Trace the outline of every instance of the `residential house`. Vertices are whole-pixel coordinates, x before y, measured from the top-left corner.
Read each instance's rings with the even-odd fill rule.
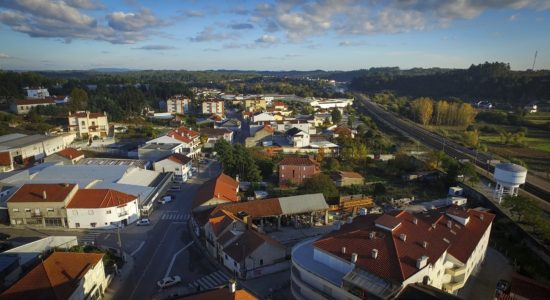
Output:
[[[173,95],[173,96],[166,100],[166,111],[172,114],[186,114],[188,113],[190,109],[191,99],[188,97],[184,95]]]
[[[205,148],[213,148],[217,141],[223,139],[227,141],[228,143],[232,143],[233,139],[234,132],[226,128],[211,128],[205,127],[207,128],[201,128],[199,132],[200,132],[200,134],[207,137],[207,142],[202,146]]]
[[[64,164],[71,165],[73,165],[77,163],[84,158],[85,158],[85,156],[83,152],[74,148],[69,147],[64,149],[49,156],[44,159],[45,162],[60,162]]]
[[[309,157],[304,157],[292,155],[287,155],[280,161],[278,166],[279,176],[279,186],[285,186],[289,184],[298,185],[302,183],[304,179],[309,178],[316,174],[320,173],[320,166],[318,162]]]
[[[355,137],[356,131],[348,127],[344,126],[339,126],[329,131],[331,134],[333,138],[337,138],[341,136],[344,136],[349,137],[353,139]]]
[[[27,114],[32,109],[41,106],[45,106],[56,105],[56,102],[52,99],[48,98],[46,99],[20,99],[15,101],[10,107],[11,111],[17,114]]]
[[[291,147],[300,148],[308,147],[310,144],[310,134],[299,129],[295,127],[293,127],[285,132],[288,142],[293,146]]]
[[[270,125],[263,125],[260,129],[255,132],[253,136],[247,137],[245,140],[245,146],[247,147],[264,146],[270,146],[274,143],[272,138],[275,131]]]
[[[44,99],[51,96],[50,95],[48,89],[43,87],[27,87],[23,88],[25,89],[27,95],[26,96],[27,99]]]
[[[231,119],[227,120],[220,125],[216,125],[216,127],[221,128],[226,128],[232,131],[236,132],[240,131],[241,127],[241,121],[240,121],[237,119]]]
[[[200,153],[200,137],[199,132],[190,129],[183,126],[168,132],[163,136],[157,138],[146,142],[145,149],[141,151],[142,156],[139,155],[141,147],[138,150],[139,159],[146,159],[141,157],[143,156],[163,158],[173,153],[179,153],[184,154],[190,157],[197,157]],[[169,154],[162,156],[153,154],[155,148],[159,148],[159,150],[164,152]],[[163,146],[165,145],[173,145],[171,146]],[[153,146],[146,146],[148,145],[155,145]]]
[[[214,114],[218,115],[222,117],[225,115],[224,102],[223,100],[212,99],[210,100],[203,101],[201,106],[202,108],[202,114],[206,114],[209,115]]]
[[[29,225],[58,226],[67,227],[67,214],[66,207],[78,190],[78,185],[74,184],[24,184],[8,199],[7,204],[8,212],[10,219],[11,225]]]
[[[238,202],[239,198],[237,195],[239,184],[236,180],[227,175],[222,172],[216,177],[203,184],[198,190],[194,197],[192,207],[193,211],[201,211],[215,206],[221,203]]]
[[[204,291],[200,291],[192,294],[190,294],[178,299],[185,300],[209,300],[213,299],[220,300],[255,300],[260,299],[255,296],[249,291],[245,289],[236,289],[236,282],[230,282],[228,286],[220,288],[215,288],[208,290]]]
[[[103,297],[108,283],[106,279],[104,266],[103,262],[104,254],[98,253],[58,252],[54,252],[28,273],[13,285],[0,294],[1,299],[9,300],[32,299],[49,299],[53,300],[62,299],[80,300],[89,299],[99,299]]]
[[[227,246],[239,236],[247,230],[247,223],[236,217],[233,213],[225,211],[222,209],[210,217],[204,226],[204,235],[206,244],[206,248],[210,256],[216,259],[220,264],[224,261],[223,253],[223,249]]]
[[[290,119],[286,119],[284,120],[275,122],[273,125],[275,126],[276,131],[281,132],[285,132],[293,128],[296,128],[301,130],[311,135],[316,133],[316,129],[315,128],[312,124],[307,121],[303,120]]]
[[[245,99],[244,102],[245,107],[245,111],[252,112],[261,111],[265,111],[267,108],[267,103],[265,99],[261,98],[253,98],[249,99]]]
[[[158,172],[173,172],[174,174],[173,180],[181,182],[185,182],[191,177],[192,161],[190,157],[177,153],[176,153],[154,163],[154,170]]]
[[[81,189],[72,197],[66,207],[69,228],[110,228],[128,225],[138,220],[140,216],[138,202],[138,197],[110,189]]]
[[[249,124],[250,130],[249,134],[252,136],[255,132],[259,130],[265,125],[271,125],[275,120],[275,119],[273,115],[268,113],[261,112],[253,115],[250,120]]]
[[[392,299],[401,290],[409,284],[420,282],[451,293],[456,293],[467,281],[472,273],[481,266],[485,256],[494,215],[484,211],[454,207],[445,209],[416,214],[400,211],[382,215],[367,215],[351,218],[338,230],[321,237],[303,241],[292,249],[291,290],[296,299],[330,298],[335,299],[363,299],[369,297],[380,299]]]
[[[344,171],[339,171],[331,174],[331,177],[337,187],[341,187],[355,185],[363,185],[364,183],[364,179],[362,175],[356,172]]]
[[[110,129],[106,112],[98,112],[81,111],[73,113],[69,113],[68,118],[69,132],[73,132],[77,134],[77,137],[84,139],[91,139],[108,137],[110,134]]]

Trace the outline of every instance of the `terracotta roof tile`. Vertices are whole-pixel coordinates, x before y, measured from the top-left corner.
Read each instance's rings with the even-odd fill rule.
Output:
[[[83,118],[87,117],[87,112],[84,112],[80,111],[82,112],[77,112],[70,114],[69,113],[69,117],[74,117]],[[106,114],[102,112],[90,112],[89,114],[89,118],[95,118],[102,117],[106,116]]]
[[[81,190],[78,190],[74,197],[72,199],[67,206],[67,208],[101,208],[116,207],[121,206],[138,198],[135,196],[131,195],[114,190],[108,189],[85,189]]]
[[[268,237],[267,235],[258,233],[254,230],[249,229],[239,236],[240,237],[222,250],[235,261],[240,262],[246,257],[250,255],[258,248],[265,243],[270,243],[271,245],[278,246],[284,248],[280,243]]]
[[[199,133],[190,129],[186,127],[182,126],[182,127],[177,128],[170,131],[165,135],[186,143],[190,143],[192,142],[199,137]]]
[[[104,255],[97,253],[54,252],[46,259],[0,295],[0,299],[12,299],[16,300],[25,299],[42,300],[59,299],[69,299],[78,287],[81,279],[85,276],[89,269],[95,267],[95,265],[101,261]]]
[[[217,177],[210,180],[203,184],[198,190],[193,201],[193,208],[195,208],[214,198],[223,199],[232,202],[238,202],[237,189],[239,185],[237,181],[221,172]]]
[[[279,166],[286,165],[298,165],[302,166],[315,165],[319,165],[318,163],[309,157],[305,157],[290,155],[288,155],[283,157],[283,159],[279,162]]]
[[[10,166],[12,165],[12,161],[11,156],[9,151],[5,151],[7,152],[0,152],[0,166]]]
[[[362,179],[363,177],[362,175],[356,172],[342,171],[340,171],[335,174],[336,175],[341,178],[358,178]]]
[[[55,101],[52,99],[20,99],[15,101],[16,105],[23,105],[42,104],[55,104]]]
[[[224,134],[228,134],[232,132],[232,131],[226,128],[210,128],[206,127],[200,129],[200,133],[210,137],[223,136]]]
[[[219,300],[255,300],[259,299],[249,292],[243,289],[237,290],[233,293],[230,292],[229,288],[225,287],[223,288],[210,290],[187,296],[178,299],[185,300],[210,300],[214,299]]]
[[[76,188],[76,184],[23,184],[17,191],[8,201],[12,203],[17,202],[63,202],[68,197],[72,190]],[[44,191],[46,195],[44,200]]]
[[[396,229],[402,223],[400,220],[393,216],[386,214],[385,214],[375,219],[375,224],[378,225],[383,226],[392,230]]]
[[[274,198],[270,199],[266,199],[244,202],[230,203],[218,205],[214,210],[213,215],[219,211],[224,210],[230,212],[234,215],[236,215],[240,212],[246,212],[250,217],[255,218],[259,218],[264,217],[281,215],[282,213],[281,207],[278,198]]]
[[[166,159],[168,159],[174,162],[184,165],[188,164],[192,159],[187,156],[184,155],[179,153],[175,153],[167,157]]]
[[[79,157],[84,156],[84,153],[74,148],[72,148],[68,147],[70,148],[66,148],[56,153],[57,154],[63,157],[70,159],[74,159]]]

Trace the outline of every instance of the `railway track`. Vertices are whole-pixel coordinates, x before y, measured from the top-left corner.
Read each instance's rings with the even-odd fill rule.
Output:
[[[454,142],[408,122],[403,120],[393,113],[386,111],[362,96],[356,96],[364,102],[366,110],[365,112],[374,118],[390,127],[406,134],[432,149],[442,150],[448,155],[457,159],[468,159],[481,168],[493,173],[494,167],[487,162],[494,158],[486,154],[477,152],[477,150],[468,148]],[[522,188],[524,190],[550,203],[550,184],[539,178],[529,174],[528,173],[526,182]]]

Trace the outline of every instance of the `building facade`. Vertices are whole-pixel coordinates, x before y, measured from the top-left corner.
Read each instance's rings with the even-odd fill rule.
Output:
[[[166,100],[166,106],[167,112],[171,113],[172,114],[186,114],[188,113],[190,109],[191,99],[188,97],[184,95],[175,95]]]
[[[39,99],[24,99],[16,100],[11,106],[11,111],[17,114],[27,114],[32,109],[41,106],[45,106],[56,105],[56,104],[55,100],[51,99],[43,99],[37,98]]]
[[[203,102],[202,103],[202,114],[206,114],[209,115],[214,114],[218,115],[222,117],[225,115],[224,102],[223,100],[208,100]]]
[[[69,131],[76,133],[79,138],[86,139],[91,139],[108,137],[110,135],[109,126],[107,115],[105,112],[97,112],[82,111],[74,113],[69,113],[68,117]]]
[[[290,184],[293,185],[298,185],[302,183],[304,179],[309,178],[316,174],[320,173],[320,168],[319,163],[308,157],[304,157],[289,155],[283,158],[280,162],[278,167],[279,175],[279,185],[285,186]]]
[[[174,172],[174,180],[180,182],[186,182],[192,175],[191,171],[192,165],[192,159],[184,155],[180,154],[172,154],[164,159],[154,163],[154,170],[158,172]]]

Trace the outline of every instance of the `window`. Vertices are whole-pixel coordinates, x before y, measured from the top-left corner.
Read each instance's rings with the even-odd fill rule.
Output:
[[[259,263],[260,261],[260,265],[263,265],[263,259],[260,259]]]
[[[32,212],[31,211],[31,209],[29,208],[25,208],[25,212],[28,213]]]
[[[84,126],[85,126],[85,121],[81,121],[81,125]]]
[[[234,267],[237,267],[237,263],[235,261],[234,263]]]
[[[75,227],[78,228],[80,227],[80,223],[75,223]]]
[[[19,208],[13,208],[13,210],[11,211],[15,212],[19,212]]]
[[[292,170],[292,176],[294,179],[295,175],[295,170]]]
[[[54,212],[54,208],[47,208],[47,212]]]
[[[225,256],[225,259],[228,259],[227,253]]]
[[[95,223],[90,223],[90,226],[93,228],[95,228],[97,224],[98,223],[93,222]]]
[[[107,214],[111,214],[111,210],[107,210],[106,213]]]

